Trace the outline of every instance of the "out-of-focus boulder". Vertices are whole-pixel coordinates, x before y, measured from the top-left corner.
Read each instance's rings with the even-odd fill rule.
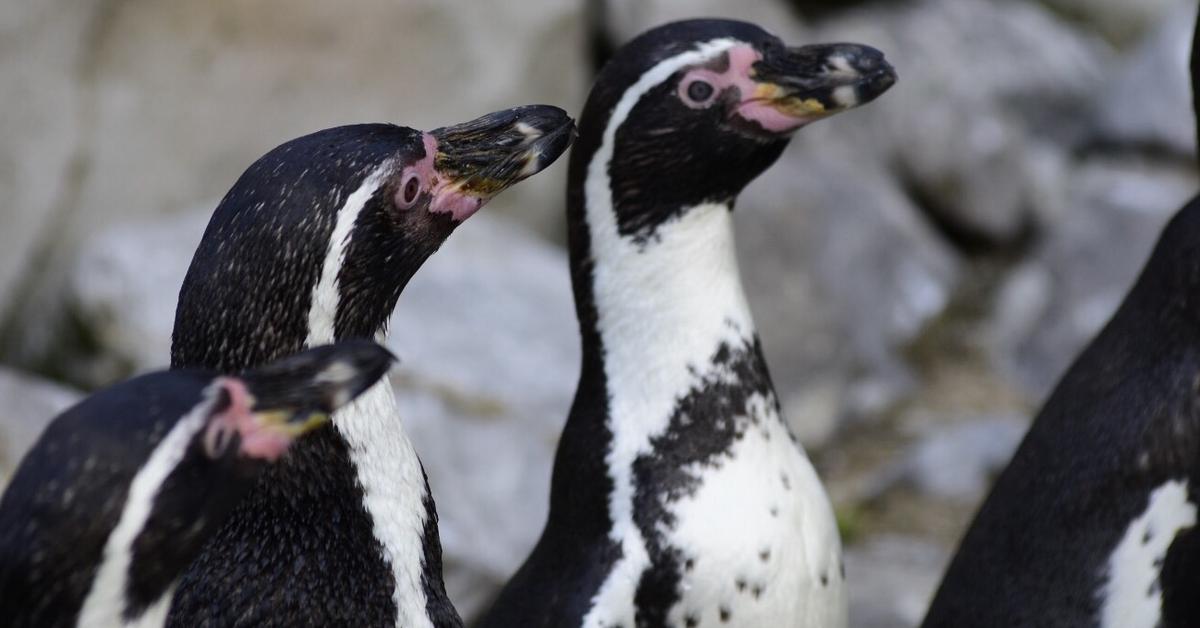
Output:
[[[1001,372],[1009,375],[1035,399],[1043,399],[1076,355],[1112,315],[1147,258],[1164,224],[1198,189],[1196,173],[1187,166],[1129,158],[1086,161],[1067,181],[1068,212],[1044,242],[1013,272],[999,290],[984,339]]]
[[[143,371],[168,365],[176,302],[193,253],[201,239],[216,202],[174,215],[115,225],[97,233],[84,242],[70,279],[70,305],[72,314],[96,350],[89,355],[78,356],[67,376],[85,385],[100,386],[125,377],[132,371]]]
[[[548,508],[550,469],[554,451],[579,375],[579,341],[565,252],[538,240],[524,229],[484,214],[463,225],[416,275],[403,294],[391,322],[390,346],[402,361],[395,380],[402,415],[428,473],[440,516],[440,531],[448,561],[447,587],[463,617],[473,617],[517,568],[539,536]]]
[[[811,129],[822,144],[853,143],[860,157],[890,166],[935,220],[965,244],[992,248],[1012,245],[1058,213],[1061,199],[1056,194],[1069,157],[1064,149],[1084,133],[1079,112],[1088,106],[1112,53],[1101,39],[1078,32],[1040,6],[1023,1],[957,0],[922,0],[894,7],[860,9],[814,27],[815,41],[859,41],[881,48],[900,75],[896,86],[851,121],[838,118]]]
[[[1194,3],[1188,0],[1039,0],[1044,4],[1072,21],[1079,22],[1083,25],[1096,28],[1112,41],[1122,44],[1137,40],[1156,25],[1166,15],[1180,6],[1191,6],[1194,12]]]
[[[849,624],[855,628],[909,628],[918,625],[922,619],[949,559],[948,551],[933,543],[917,538],[889,535],[882,535],[857,546],[848,547],[844,557],[849,596]]]
[[[1118,145],[1169,151],[1187,158],[1194,158],[1196,154],[1196,135],[1189,67],[1190,51],[1197,8],[1195,2],[1187,2],[1165,16],[1152,32],[1130,53],[1125,57],[1095,99],[1095,118],[1097,141],[1105,145]]]
[[[0,231],[0,305],[14,306],[5,358],[25,363],[44,362],[61,320],[54,320],[78,245],[88,235],[113,222],[145,219],[200,198],[220,197],[257,157],[288,139],[335,125],[373,121],[390,122],[426,129],[471,118],[499,108],[544,101],[577,112],[587,86],[582,2],[537,0],[503,5],[462,0],[370,0],[349,6],[312,0],[268,0],[248,3],[202,2],[161,3],[133,0],[90,9],[102,17],[78,28],[88,10],[56,1],[30,4],[38,9],[0,8],[3,32],[0,43],[0,98],[6,103],[0,157],[0,187],[8,214]],[[560,233],[564,168],[556,168],[504,194],[489,211],[506,213],[545,233]],[[35,270],[20,301],[6,302],[3,290],[20,269]]]
[[[450,593],[465,617],[475,613],[517,567],[542,529],[548,504],[551,459],[577,381],[579,344],[565,253],[515,223],[484,213],[465,223],[419,271],[403,293],[391,323],[389,345],[402,361],[393,378],[405,426],[421,456],[437,501]],[[178,291],[211,210],[204,208],[164,218],[112,227],[87,240],[71,284],[74,316],[94,345],[95,354],[74,360],[85,365],[80,374],[91,385],[103,385],[130,373],[166,365]]]
[[[997,416],[975,418],[940,426],[923,437],[910,451],[907,459],[902,462],[903,478],[921,492],[927,495],[970,503],[976,502],[985,496],[995,476],[1005,468],[1023,437],[1029,423],[1025,417],[1013,416]]]
[[[26,452],[34,443],[51,420],[61,412],[81,399],[81,394],[65,387],[6,368],[0,367],[0,492]]]
[[[823,445],[842,415],[874,413],[906,390],[912,377],[896,351],[914,338],[926,322],[943,311],[959,275],[959,261],[892,180],[869,163],[855,160],[852,153],[810,138],[807,129],[799,133],[792,148],[741,195],[736,213],[738,243],[748,295],[784,408],[793,428],[808,446]]]
[[[26,274],[34,268],[44,248],[55,245],[68,207],[77,201],[79,180],[87,166],[80,151],[92,112],[87,102],[90,59],[85,52],[95,33],[97,16],[103,9],[96,3],[49,0],[42,2],[5,2],[0,7],[0,109],[5,112],[0,118],[0,195],[5,199],[0,208],[0,321],[12,310],[18,296],[14,294]]]

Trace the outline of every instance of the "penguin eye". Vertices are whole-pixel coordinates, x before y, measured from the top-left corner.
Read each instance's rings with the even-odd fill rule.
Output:
[[[407,209],[413,206],[419,197],[421,190],[421,186],[420,179],[417,173],[409,173],[404,179],[399,192],[396,196],[396,205],[402,209]]]
[[[233,429],[224,421],[218,418],[210,423],[205,432],[203,441],[205,452],[209,458],[216,459],[222,456],[228,448],[233,439]]]
[[[682,98],[689,106],[698,107],[706,106],[711,103],[716,93],[714,86],[710,83],[702,79],[696,79],[686,83],[682,86],[681,93]]]

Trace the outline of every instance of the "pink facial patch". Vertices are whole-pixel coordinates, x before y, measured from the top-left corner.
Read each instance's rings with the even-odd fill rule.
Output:
[[[295,439],[280,430],[275,430],[260,423],[251,409],[251,399],[244,383],[237,379],[227,377],[219,379],[219,384],[229,396],[230,402],[229,406],[219,414],[212,418],[205,436],[205,444],[211,457],[218,457],[227,445],[233,433],[237,433],[241,440],[240,453],[245,457],[274,461],[281,457]]]
[[[756,123],[766,131],[783,134],[793,131],[814,119],[807,116],[798,117],[783,112],[772,106],[769,100],[758,96],[757,91],[760,85],[751,76],[753,64],[761,59],[761,54],[750,45],[740,44],[728,49],[729,66],[723,73],[704,68],[699,68],[689,71],[680,82],[681,96],[685,102],[694,107],[707,106],[691,104],[683,91],[695,80],[703,80],[711,84],[719,92],[732,87],[737,89],[740,101],[733,114]]]
[[[418,173],[424,183],[424,189],[428,189],[432,196],[428,209],[430,213],[449,213],[454,221],[462,222],[469,218],[483,206],[486,200],[463,192],[455,186],[453,182],[438,174],[435,167],[435,158],[438,148],[437,139],[428,133],[423,133],[423,139],[426,157],[409,169]],[[405,192],[401,190],[396,194],[401,195]],[[403,201],[402,197],[396,200]],[[403,206],[398,202],[397,206]]]

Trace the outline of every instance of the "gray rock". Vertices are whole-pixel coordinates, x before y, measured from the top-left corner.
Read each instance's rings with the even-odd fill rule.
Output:
[[[1097,141],[1107,144],[1130,145],[1166,150],[1185,157],[1194,157],[1196,153],[1196,134],[1189,69],[1190,49],[1197,8],[1194,2],[1185,2],[1164,16],[1154,29],[1119,65],[1095,100]]]
[[[393,377],[405,425],[422,457],[437,501],[450,591],[464,616],[471,617],[516,568],[534,543],[546,516],[552,456],[578,375],[578,336],[564,251],[540,240],[523,228],[484,212],[462,226],[426,264],[406,288],[392,320],[390,346],[403,362]],[[87,241],[73,277],[71,304],[97,346],[98,354],[86,362],[83,379],[99,384],[168,363],[170,334],[178,291],[213,204],[173,216],[112,227]]]
[[[88,63],[84,53],[95,27],[94,19],[101,10],[97,3],[78,3],[60,0],[41,2],[5,2],[0,7],[0,108],[6,113],[0,119],[0,194],[4,199],[0,213],[0,324],[13,307],[26,272],[36,264],[45,247],[53,245],[65,205],[75,202],[73,185],[85,165],[79,159],[89,111],[82,101],[88,87],[84,84]]]
[[[1131,158],[1113,158],[1088,160],[1067,178],[1068,211],[1036,251],[1012,273],[999,290],[983,339],[999,370],[1009,376],[1036,400],[1046,395],[1081,348],[1109,318],[1126,293],[1151,250],[1163,225],[1197,190],[1197,177],[1190,167]]]
[[[903,479],[912,484],[918,491],[931,496],[967,502],[977,501],[985,495],[994,478],[1008,463],[1020,442],[1028,426],[1026,417],[997,416],[970,419],[942,426],[926,435],[912,448],[903,464]]]
[[[0,66],[6,142],[0,148],[0,188],[13,219],[0,233],[0,291],[25,268],[38,271],[24,282],[32,289],[16,303],[0,292],[0,304],[20,305],[12,318],[7,359],[35,363],[55,351],[57,313],[79,242],[110,223],[148,218],[199,199],[219,197],[254,159],[281,142],[321,128],[366,121],[391,121],[423,129],[464,120],[494,109],[543,101],[577,111],[586,90],[582,4],[540,0],[501,6],[461,0],[369,1],[348,9],[313,0],[271,0],[251,4],[190,2],[92,4],[36,3],[37,9],[0,8],[5,30]],[[564,166],[551,169],[499,198],[490,211],[509,214],[550,234],[559,232]],[[78,26],[93,11],[103,18]]]
[[[1042,3],[1075,21],[1079,21],[1090,27],[1096,28],[1111,40],[1122,44],[1137,40],[1144,35],[1146,31],[1158,24],[1162,18],[1172,10],[1182,6],[1194,5],[1190,0],[1138,0],[1133,2],[1126,0],[1041,0]]]
[[[79,392],[0,366],[0,492],[26,452],[53,418],[83,397]]]
[[[883,535],[847,549],[844,557],[849,596],[849,625],[853,628],[906,628],[916,626],[922,619],[950,556],[944,548],[923,539],[890,535]]]
[[[1059,207],[1055,192],[1069,157],[1064,148],[1082,135],[1079,111],[1085,108],[1101,81],[1110,50],[1099,38],[1084,36],[1037,5],[1022,1],[994,2],[987,0],[922,0],[894,8],[857,10],[815,28],[816,39],[862,41],[883,49],[899,73],[899,83],[876,103],[812,129],[823,145],[848,142],[865,149],[860,156],[892,168],[928,210],[967,241],[989,246],[1007,246],[1019,240],[1028,230],[1052,219]]]
[[[438,507],[441,534],[448,562],[447,577],[450,595],[465,618],[473,617],[516,569],[535,543],[546,517],[552,456],[578,380],[579,342],[566,258],[563,250],[541,242],[522,229],[487,215],[478,215],[461,227],[418,273],[405,291],[392,320],[390,344],[401,360],[397,394],[405,422],[425,465]]]
[[[169,365],[171,337],[177,297],[192,256],[201,239],[215,203],[210,203],[178,214],[115,225],[97,233],[84,242],[71,275],[69,304],[75,319],[82,322],[98,350],[91,355],[79,356],[68,374],[71,379],[92,387],[105,385],[128,375],[130,371],[144,371]]]
[[[778,0],[740,0],[733,2],[726,0],[597,0],[603,7],[601,28],[611,39],[615,45],[619,45],[654,27],[671,21],[701,17],[729,18],[743,20],[762,25],[781,37],[797,39],[805,29],[786,4]]]
[[[959,274],[959,261],[937,235],[931,231],[904,193],[881,171],[856,157],[858,148],[824,144],[807,136],[817,125],[798,134],[793,147],[739,198],[737,234],[747,291],[781,398],[794,429],[809,447],[824,444],[842,416],[872,414],[905,392],[912,379],[897,350],[912,340],[925,324],[944,309]]]

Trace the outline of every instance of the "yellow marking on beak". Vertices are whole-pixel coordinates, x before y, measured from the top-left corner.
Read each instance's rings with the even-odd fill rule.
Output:
[[[766,101],[769,105],[785,114],[795,117],[801,117],[828,114],[826,106],[814,98],[800,98],[790,94],[787,90],[774,83],[759,83],[755,89],[753,99]]]
[[[786,92],[775,83],[764,82],[762,83],[757,83],[752,99],[759,100],[774,101],[782,99],[786,97]]]
[[[269,430],[295,437],[319,427],[329,420],[329,414],[317,411],[312,411],[301,420],[296,413],[283,410],[268,410],[254,413],[255,418],[260,425]]]

